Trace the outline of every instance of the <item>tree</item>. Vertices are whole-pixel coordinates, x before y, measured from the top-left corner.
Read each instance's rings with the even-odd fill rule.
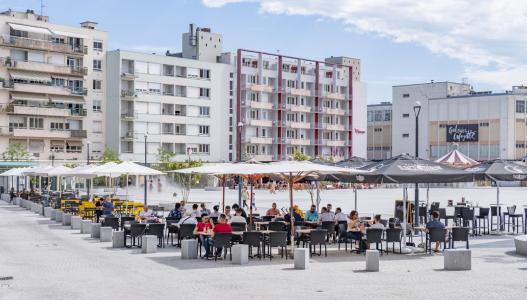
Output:
[[[299,150],[297,149],[295,149],[292,154],[291,156],[294,160],[298,161],[302,161],[309,160],[310,158],[310,157]]]
[[[105,147],[105,149],[102,155],[101,160],[102,163],[114,162],[118,163],[122,162],[119,159],[117,152],[116,152],[112,150],[107,147]]]
[[[2,153],[2,158],[7,161],[17,161],[28,160],[31,158],[30,155],[25,146],[20,143],[14,143],[9,145],[5,152]]]
[[[175,153],[169,151],[165,149],[160,148],[157,155],[158,165],[159,163],[158,169],[164,172],[175,170],[188,168],[201,166],[202,162],[199,160],[191,160],[190,157],[184,161],[173,161],[174,156],[175,158]],[[189,196],[191,188],[199,183],[201,176],[194,174],[168,173],[172,175],[174,180],[180,187],[181,194],[184,201],[188,201]]]

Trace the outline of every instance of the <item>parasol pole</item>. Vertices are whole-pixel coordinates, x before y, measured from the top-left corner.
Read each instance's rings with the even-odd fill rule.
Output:
[[[222,177],[222,210],[224,213],[225,209],[225,182],[226,176],[225,173]]]
[[[294,252],[294,239],[295,229],[294,224],[295,218],[294,220],[293,200],[293,177],[292,172],[289,172],[289,190],[290,208],[290,212],[289,210],[290,215],[291,233],[291,252],[292,256]],[[286,254],[287,256],[287,251]]]
[[[128,212],[128,172],[126,175],[126,200],[125,198],[126,204],[126,212]]]
[[[498,181],[496,181],[497,190],[496,188],[497,194],[497,207],[496,207],[498,218],[498,226],[497,231],[500,232],[501,230],[501,215],[500,198],[500,185]]]
[[[250,228],[252,228],[252,224],[253,224],[252,220],[253,216],[253,208],[252,210],[253,202],[253,189],[254,179],[253,177],[251,181],[250,179],[250,220],[249,225],[250,223]]]
[[[424,219],[425,217],[425,223],[426,223],[428,219],[428,215],[429,199],[429,193],[430,183],[427,184],[426,199],[426,209]]]
[[[354,185],[354,210],[357,211],[357,187],[355,182]]]

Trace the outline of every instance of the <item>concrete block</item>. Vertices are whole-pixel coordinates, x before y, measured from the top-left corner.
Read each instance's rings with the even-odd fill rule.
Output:
[[[233,246],[232,247],[232,262],[233,264],[242,265],[248,264],[248,262],[249,250],[248,245],[241,244],[237,244]]]
[[[43,215],[43,206],[39,204],[38,206],[37,204],[37,212],[39,215]]]
[[[299,270],[303,270],[307,269],[309,265],[310,253],[309,248],[295,248],[294,251],[294,268]]]
[[[518,254],[527,256],[527,235],[523,235],[525,236],[520,236],[515,238],[514,240],[516,252]]]
[[[52,220],[56,220],[56,217],[57,209],[52,209],[51,211],[51,215],[50,219]]]
[[[71,224],[71,219],[73,215],[69,213],[65,213],[63,214],[62,225],[66,226],[70,226]]]
[[[21,198],[14,198],[14,204],[20,206],[20,204]],[[10,200],[5,200],[8,201]]]
[[[197,259],[198,255],[198,248],[197,250],[198,241],[194,239],[185,239],[181,241],[181,258],[184,259]]]
[[[91,234],[91,238],[100,238],[100,232],[101,224],[99,223],[93,223],[92,222],[90,232]]]
[[[125,244],[125,236],[124,231],[114,231],[112,235],[112,247],[115,248],[124,248]]]
[[[444,270],[471,270],[471,249],[447,249],[443,251],[444,259]]]
[[[100,242],[111,242],[112,240],[112,235],[113,231],[112,227],[101,227],[100,230]]]
[[[157,248],[158,240],[157,236],[153,235],[144,235],[140,238],[142,238],[142,243],[141,250],[142,248],[142,253],[155,253],[157,252]]]
[[[61,223],[62,223],[64,212],[60,210],[57,210],[55,216],[55,221]]]
[[[44,216],[47,218],[51,218],[51,212],[52,208],[50,207],[45,207],[44,210]]]
[[[379,264],[380,254],[378,250],[366,250],[366,271],[374,272],[378,272],[379,270]]]
[[[77,216],[72,216],[71,219],[71,229],[76,230],[80,230],[81,228],[81,221],[82,221],[81,217]]]
[[[91,234],[91,229],[92,221],[90,220],[81,220],[81,234]]]

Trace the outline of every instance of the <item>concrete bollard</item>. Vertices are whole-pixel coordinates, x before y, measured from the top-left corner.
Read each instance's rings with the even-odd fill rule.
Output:
[[[193,239],[185,239],[181,241],[181,258],[184,259],[197,259],[198,255],[197,247],[198,243],[197,240]]]
[[[63,214],[62,225],[66,226],[70,226],[71,224],[71,222],[72,214],[68,213],[65,213]]]
[[[92,221],[90,220],[82,220],[81,223],[81,228],[80,233],[83,234],[91,234],[91,229]]]
[[[523,235],[523,236],[516,237],[514,240],[516,252],[517,254],[527,256],[527,235]]]
[[[111,242],[112,240],[112,236],[113,228],[111,227],[101,227],[100,230],[100,241],[103,242]]]
[[[445,249],[443,253],[444,257],[444,270],[471,270],[471,249]]]
[[[55,221],[61,223],[62,223],[64,212],[60,210],[57,210],[55,217]]]
[[[100,232],[101,224],[99,223],[92,223],[91,226],[91,237],[94,238],[100,238]]]
[[[80,230],[81,228],[81,221],[82,221],[81,217],[77,216],[72,216],[71,219],[71,229],[76,230]]]
[[[124,231],[114,231],[112,235],[112,247],[115,248],[121,248],[125,247],[125,236]]]
[[[307,248],[295,248],[294,251],[294,268],[296,269],[303,270],[307,269],[309,265],[310,253],[309,249]]]
[[[51,218],[51,212],[52,208],[50,207],[45,207],[44,210],[44,216],[47,218]]]
[[[378,272],[379,270],[379,263],[380,255],[378,250],[366,250],[366,271],[374,272]]]
[[[155,253],[157,252],[157,248],[158,240],[157,236],[153,235],[144,235],[140,238],[142,238],[142,243],[141,247],[142,253],[147,253],[145,254],[151,253]]]
[[[248,264],[248,258],[249,250],[248,245],[241,244],[237,244],[233,246],[232,247],[232,262],[233,264],[242,265]]]
[[[50,219],[52,220],[56,220],[56,215],[57,211],[56,209],[52,209],[51,211],[51,215]]]

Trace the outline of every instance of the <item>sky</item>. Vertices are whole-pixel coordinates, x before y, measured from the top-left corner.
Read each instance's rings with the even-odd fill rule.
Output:
[[[211,27],[212,31],[224,34],[224,51],[234,51],[239,48],[265,51],[321,60],[330,56],[347,56],[361,59],[361,80],[368,84],[368,103],[391,101],[391,87],[395,85],[439,81],[469,82],[477,90],[503,91],[524,83],[527,70],[527,1],[513,0],[370,0],[366,1],[352,0],[151,0],[88,0],[44,0],[44,14],[49,16],[51,22],[76,26],[82,21],[89,20],[99,22],[98,28],[108,32],[109,49],[123,49],[152,53],[177,52],[181,50],[181,34],[187,31],[189,22],[202,27]],[[41,0],[0,0],[0,9],[33,10],[40,12]]]

